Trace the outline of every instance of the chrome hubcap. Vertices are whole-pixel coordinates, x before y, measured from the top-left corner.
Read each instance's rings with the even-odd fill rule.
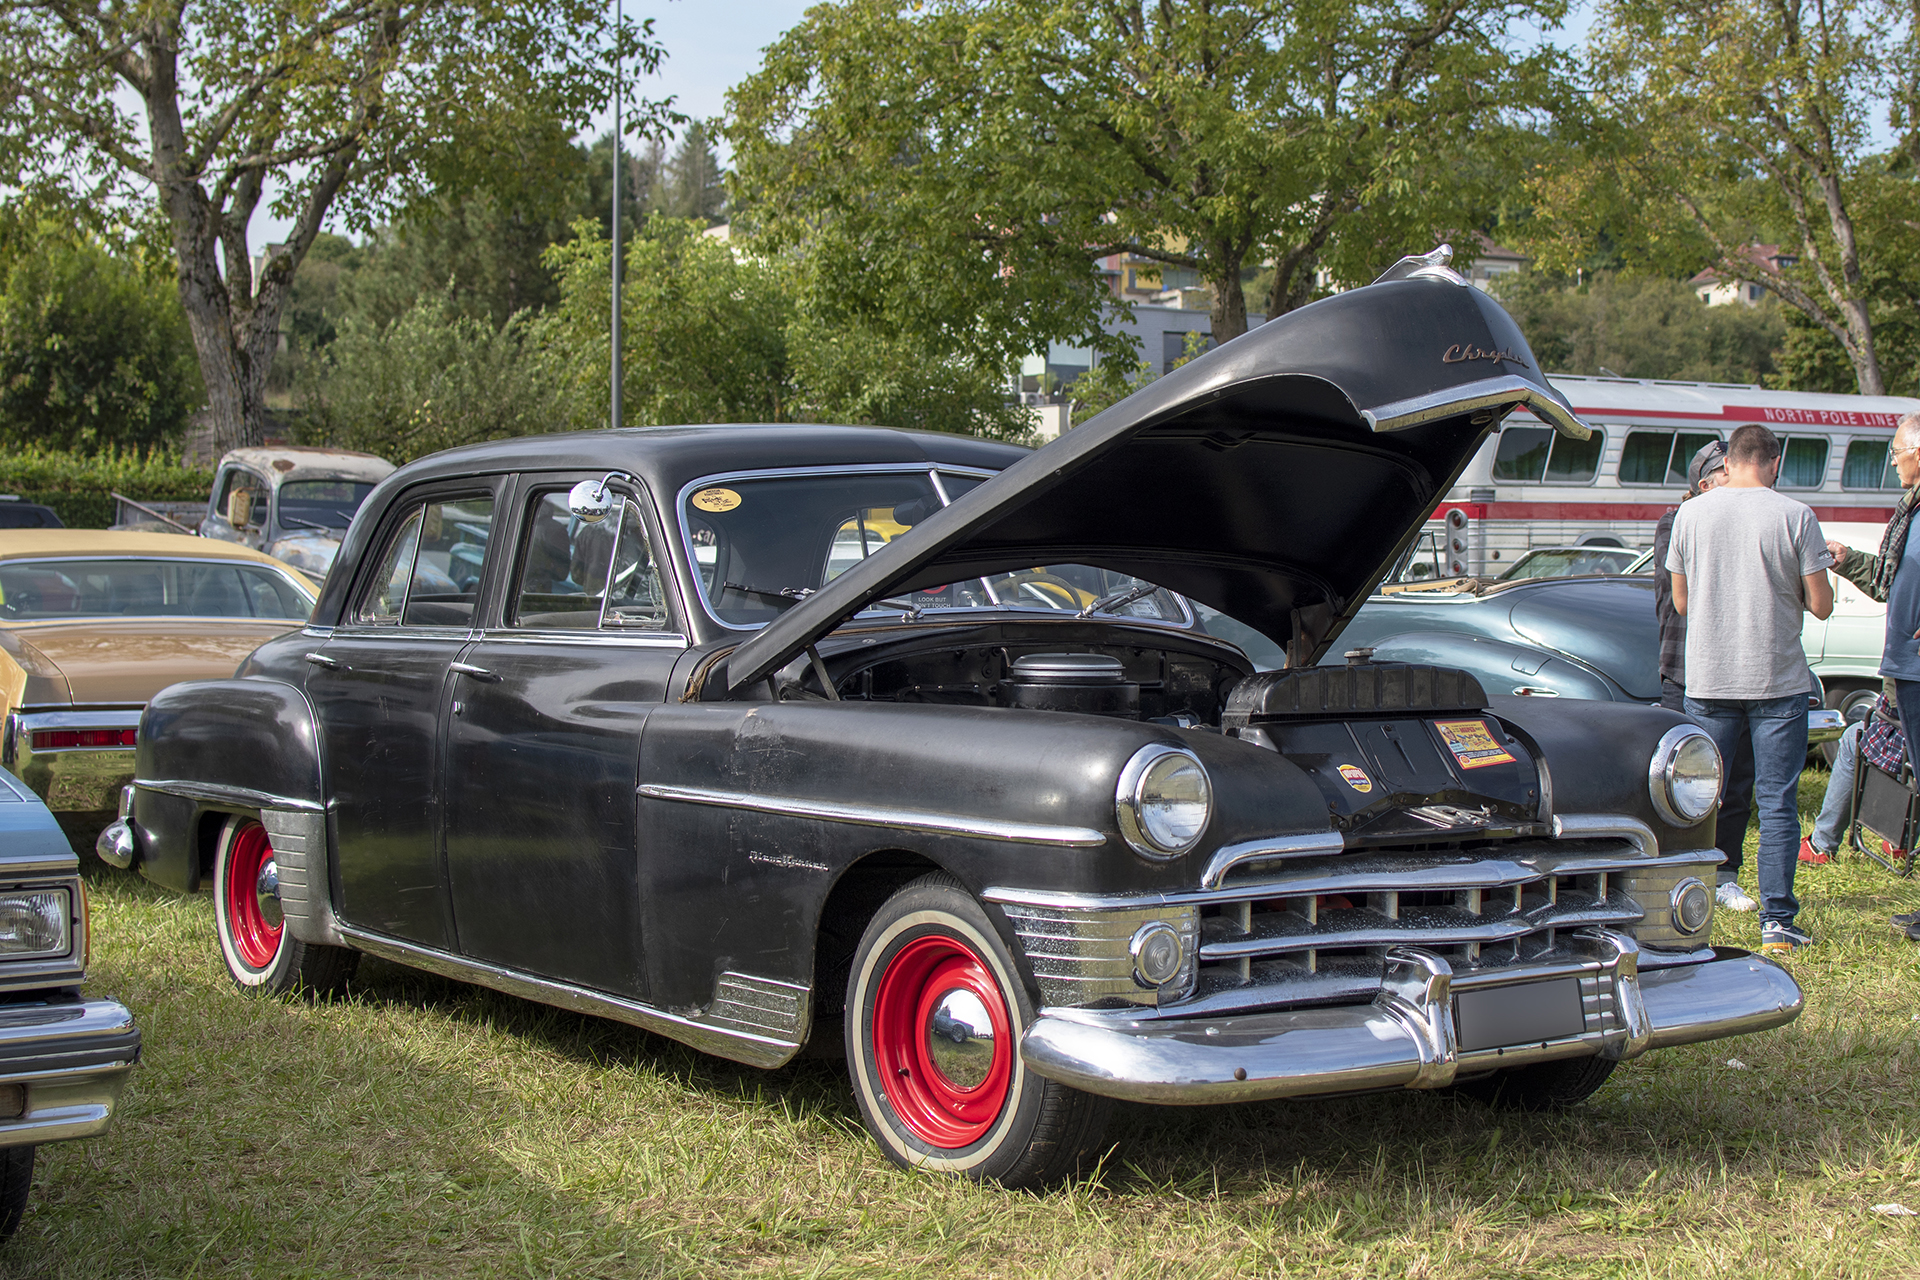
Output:
[[[279,885],[276,862],[269,858],[262,866],[255,885],[256,900],[261,917],[269,928],[278,929],[283,921],[283,911],[279,896]]]
[[[968,989],[956,988],[947,991],[935,1002],[926,1030],[928,1057],[937,1070],[955,1086],[963,1090],[976,1088],[987,1079],[994,1061],[994,1028],[984,1001]]]

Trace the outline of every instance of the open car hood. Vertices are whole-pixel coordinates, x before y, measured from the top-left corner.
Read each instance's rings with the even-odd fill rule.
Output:
[[[1281,316],[1173,371],[977,487],[842,574],[746,641],[729,657],[724,688],[735,693],[763,679],[871,602],[924,586],[1050,563],[1084,563],[1149,580],[1225,612],[1282,645],[1295,666],[1314,663],[1412,539],[1480,444],[1510,410],[1523,405],[1565,434],[1584,439],[1590,432],[1541,374],[1517,325],[1495,301],[1444,267],[1438,254],[1403,260],[1377,282]]]

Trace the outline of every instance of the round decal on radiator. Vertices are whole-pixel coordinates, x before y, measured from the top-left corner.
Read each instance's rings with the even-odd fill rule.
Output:
[[[1337,768],[1340,775],[1356,792],[1364,794],[1372,790],[1373,784],[1369,776],[1361,768],[1351,765],[1342,765]]]

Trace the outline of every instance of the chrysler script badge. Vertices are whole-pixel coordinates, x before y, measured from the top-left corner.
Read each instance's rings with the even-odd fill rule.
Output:
[[[1508,350],[1489,350],[1470,343],[1450,345],[1441,357],[1443,363],[1457,363],[1482,360],[1494,362],[1506,361],[1522,367],[1529,367],[1527,362]]]

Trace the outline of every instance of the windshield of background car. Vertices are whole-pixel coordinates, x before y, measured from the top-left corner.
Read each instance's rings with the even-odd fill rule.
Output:
[[[375,486],[371,483],[317,479],[291,481],[281,484],[278,495],[280,524],[293,528],[320,528],[342,532],[350,525],[353,515]]]
[[[1626,548],[1559,548],[1533,551],[1500,575],[1502,580],[1596,574],[1622,573],[1641,553],[1637,550]]]
[[[817,472],[766,477],[718,478],[689,487],[680,512],[689,552],[711,612],[729,626],[761,626],[985,479],[961,474],[917,471]],[[1097,611],[1188,626],[1190,618],[1179,596],[1124,574],[1076,564],[1037,565],[993,576],[925,587],[869,605],[866,614],[963,609],[1008,609],[1076,613],[1105,600]]]
[[[314,599],[285,577],[263,565],[209,559],[183,560],[118,558],[11,561],[0,563],[0,621],[67,620],[94,617],[192,617],[305,621]]]

